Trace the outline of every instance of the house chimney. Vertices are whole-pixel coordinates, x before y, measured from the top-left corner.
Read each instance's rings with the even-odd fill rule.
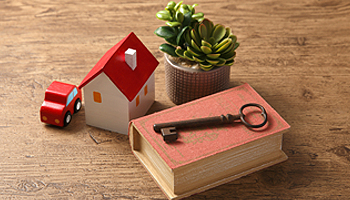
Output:
[[[137,65],[136,58],[136,50],[129,48],[125,53],[125,61],[129,66],[133,71],[135,69]]]

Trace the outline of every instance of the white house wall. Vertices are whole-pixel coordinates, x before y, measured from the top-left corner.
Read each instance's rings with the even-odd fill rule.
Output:
[[[129,104],[129,112],[130,120],[136,118],[140,117],[146,114],[146,113],[149,109],[153,103],[155,98],[155,80],[154,71],[145,84],[136,96]],[[136,99],[138,95],[140,99],[139,98],[140,102],[139,104],[136,108]],[[144,89],[147,84],[147,89],[148,91],[147,95],[144,95]]]
[[[84,93],[86,124],[119,133],[126,134],[128,130],[129,114],[128,110],[129,102],[125,96],[119,90],[108,77],[103,71],[102,73],[92,80],[87,85],[83,87]],[[97,103],[94,101],[93,92],[100,92],[102,99],[102,103]]]

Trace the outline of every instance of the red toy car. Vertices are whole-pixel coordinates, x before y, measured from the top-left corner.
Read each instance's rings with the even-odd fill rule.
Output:
[[[45,123],[63,127],[67,126],[71,122],[72,118],[72,114],[77,113],[81,109],[82,105],[81,101],[82,97],[81,90],[73,85],[60,82],[54,81],[47,89],[45,93],[45,98],[40,110],[40,115],[41,121]]]

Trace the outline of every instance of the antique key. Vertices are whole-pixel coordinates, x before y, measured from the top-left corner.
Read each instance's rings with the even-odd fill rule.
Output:
[[[266,111],[264,107],[258,104],[254,103],[249,103],[242,106],[239,111],[239,114],[235,115],[230,114],[211,117],[194,119],[180,121],[154,124],[153,128],[155,132],[162,134],[164,141],[168,143],[176,141],[178,137],[177,129],[189,128],[193,128],[205,126],[213,126],[233,123],[238,120],[246,126],[252,128],[259,128],[264,126],[267,122],[267,115]],[[260,108],[262,117],[263,116],[264,120],[261,124],[252,124],[248,123],[245,119],[245,115],[243,114],[243,110],[248,107],[256,107]]]

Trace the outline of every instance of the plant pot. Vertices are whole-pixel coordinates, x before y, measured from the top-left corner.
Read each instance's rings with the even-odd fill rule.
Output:
[[[195,69],[184,67],[173,61],[169,59],[169,55],[164,54],[165,60],[165,73],[166,91],[168,96],[172,102],[178,105],[192,100],[212,94],[223,90],[228,88],[230,79],[230,66],[224,66],[208,71],[204,71],[199,69]]]

